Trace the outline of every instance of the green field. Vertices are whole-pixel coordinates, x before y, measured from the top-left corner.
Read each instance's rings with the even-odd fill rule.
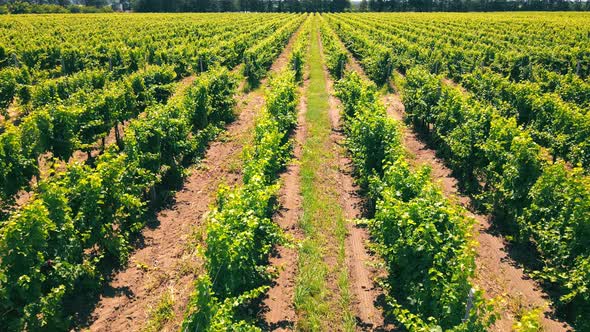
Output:
[[[130,330],[135,331],[250,331],[282,329],[304,331],[590,331],[590,14],[575,12],[506,12],[502,13],[266,13],[139,14],[135,13],[0,15],[0,331]]]

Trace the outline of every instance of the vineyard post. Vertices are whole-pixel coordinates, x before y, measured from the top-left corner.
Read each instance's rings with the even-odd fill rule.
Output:
[[[471,288],[468,294],[468,298],[467,300],[465,318],[464,316],[463,322],[468,321],[470,312],[472,307],[473,307],[473,303],[475,292],[476,291],[472,288]]]
[[[119,121],[116,121],[114,131],[117,145],[121,151],[123,148],[121,138],[119,131]]]

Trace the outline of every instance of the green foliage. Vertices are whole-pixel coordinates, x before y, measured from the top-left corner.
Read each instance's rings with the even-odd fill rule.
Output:
[[[515,324],[513,324],[513,331],[518,332],[537,332],[542,331],[542,326],[540,321],[540,317],[542,314],[542,310],[539,308],[527,311],[521,314],[521,316]]]
[[[17,91],[16,71],[11,68],[0,70],[0,115],[6,115],[6,111],[8,107],[12,102]]]
[[[404,106],[411,110],[408,114],[408,118],[414,126],[423,131],[428,132],[431,126],[435,121],[436,113],[436,109],[431,105],[435,105],[441,97],[441,91],[440,78],[435,76],[429,75],[427,71],[419,67],[414,67],[406,73],[408,78],[405,82],[404,89]]]
[[[70,48],[67,54],[55,48],[28,51],[17,46],[15,61],[21,61],[24,69],[11,76],[18,85],[30,85],[26,67],[34,67],[33,75],[42,82],[30,90],[30,100],[25,100],[19,95],[21,106],[33,108],[17,128],[7,123],[0,137],[0,180],[3,204],[9,204],[18,190],[26,187],[36,171],[37,158],[48,150],[57,158],[68,159],[76,149],[92,149],[97,139],[104,137],[112,127],[132,118],[118,147],[111,145],[90,165],[71,164],[62,172],[51,171],[54,175],[38,183],[31,199],[4,222],[0,239],[0,288],[1,308],[0,325],[11,330],[67,330],[71,324],[63,303],[78,294],[94,291],[103,277],[97,271],[109,264],[115,265],[125,263],[130,251],[130,240],[143,228],[147,203],[157,198],[158,188],[177,184],[185,174],[184,166],[205,149],[205,145],[225,123],[233,120],[234,97],[237,87],[236,79],[227,69],[211,66],[210,71],[198,76],[185,93],[162,105],[171,95],[179,68],[189,68],[183,64],[172,66],[163,64],[178,61],[183,57],[172,59],[163,53],[156,55],[147,50],[137,53],[138,49],[109,51],[101,44],[101,52],[107,51],[108,71],[85,69],[95,58],[76,48]],[[254,43],[256,38],[270,34],[265,28],[278,25],[293,16],[283,15],[247,34],[227,24],[207,32],[211,35],[224,32],[228,39],[215,50],[221,53],[228,47],[245,49]],[[63,73],[51,69],[58,59],[66,61],[61,69],[72,73],[68,76],[55,79],[44,77]],[[242,54],[234,53],[224,60],[234,64]],[[125,77],[120,77],[128,70],[137,71]],[[145,66],[144,61],[162,64]],[[277,102],[277,107],[286,106]]]
[[[398,308],[394,305],[394,312],[408,330],[415,330],[415,323],[408,319],[410,313],[415,313],[430,326],[440,326],[444,331],[451,330],[479,331],[485,329],[488,323],[486,304],[480,292],[469,298],[471,286],[469,281],[475,271],[475,253],[471,236],[472,220],[466,219],[464,211],[446,200],[439,189],[430,182],[429,169],[421,169],[412,174],[406,162],[401,159],[388,166],[381,183],[375,184],[381,189],[374,220],[370,223],[371,233],[375,236],[378,243],[385,248],[382,253],[388,264],[389,275],[388,280],[390,301],[397,304]],[[464,321],[466,308],[471,305],[475,308],[469,315],[470,319]]]
[[[480,100],[492,103],[503,114],[509,116],[515,116],[519,123],[527,127],[531,132],[535,142],[550,149],[554,158],[560,157],[576,164],[580,164],[587,168],[589,164],[590,157],[586,151],[587,138],[590,133],[590,124],[584,108],[587,102],[585,97],[576,98],[575,94],[568,83],[562,82],[554,84],[564,84],[559,87],[543,87],[542,83],[524,82],[512,82],[499,74],[487,71],[476,71],[466,77],[465,84],[475,95]],[[578,106],[574,103],[562,101],[559,94],[553,91],[562,91],[566,99],[575,100],[583,107]],[[577,89],[584,89],[582,86]]]
[[[280,241],[280,228],[270,218],[276,207],[274,202],[277,191],[277,186],[266,186],[262,183],[255,183],[251,180],[249,184],[242,188],[231,190],[223,187],[218,194],[217,209],[213,211],[208,219],[207,234],[207,267],[211,278],[215,278],[214,291],[224,298],[231,296],[236,296],[248,290],[262,286],[270,280],[265,268],[268,263],[268,256],[272,247]]]
[[[401,152],[399,130],[393,120],[387,118],[383,106],[376,102],[376,90],[374,86],[363,84],[360,77],[350,72],[336,84],[336,94],[344,104],[345,114],[345,130],[347,137],[347,146],[353,160],[357,174],[363,187],[367,188],[371,177],[375,175],[383,176],[383,163],[388,158],[395,158]]]
[[[340,79],[343,77],[348,59],[348,54],[345,48],[339,42],[338,38],[325,22],[322,21],[320,28],[323,49],[326,59],[325,58],[326,65],[331,75],[336,79]]]
[[[587,223],[588,179],[582,169],[567,167],[561,162],[552,165],[547,159],[546,153],[534,140],[535,134],[517,125],[519,114],[512,115],[489,106],[485,107],[470,97],[444,84],[426,71],[417,69],[408,71],[403,97],[407,100],[406,111],[409,117],[420,123],[430,117],[434,118],[431,135],[441,148],[441,153],[460,179],[466,183],[469,190],[495,216],[495,221],[519,241],[532,244],[537,250],[544,267],[533,274],[555,285],[561,298],[558,303],[575,325],[583,329],[589,324],[584,314],[590,302],[586,291],[590,282],[589,257],[587,238]],[[429,94],[435,81],[440,85],[442,93],[433,98]],[[550,122],[543,122],[548,131],[556,126]],[[554,107],[546,113],[558,112]],[[424,109],[435,113],[432,117]],[[554,103],[545,100],[547,105]],[[552,137],[560,139],[558,135]]]
[[[26,149],[32,146],[24,146],[21,140],[21,134],[18,129],[9,124],[5,129],[4,133],[0,134],[0,184],[1,188],[0,195],[0,200],[6,204],[10,201],[20,188],[27,186],[29,180],[37,171],[36,164],[36,160],[26,153]]]
[[[210,276],[216,280],[214,286],[215,292],[223,297],[234,296],[265,284],[270,279],[264,267],[268,264],[268,256],[273,246],[281,240],[281,230],[271,219],[276,207],[275,198],[279,187],[274,184],[278,172],[286,163],[291,151],[286,138],[296,122],[295,110],[296,104],[296,86],[293,72],[287,71],[272,79],[267,99],[266,111],[256,123],[253,146],[245,151],[244,180],[244,187],[234,189],[224,188],[220,189],[216,209],[210,214],[207,230],[207,265]]]
[[[258,84],[259,80],[264,77],[274,60],[280,53],[289,40],[294,31],[299,27],[307,15],[299,15],[282,26],[273,34],[252,47],[248,49],[244,52],[244,63],[243,74],[247,77],[250,84],[254,85]]]
[[[398,126],[385,114],[384,108],[376,101],[375,89],[368,86],[355,74],[347,74],[336,86],[337,93],[344,105],[347,144],[362,184],[369,187],[369,194],[374,204],[374,217],[368,222],[372,237],[378,245],[377,250],[386,262],[389,274],[385,283],[387,300],[393,315],[408,331],[481,331],[489,327],[495,317],[490,304],[484,300],[481,292],[472,290],[471,280],[475,270],[475,251],[471,233],[473,221],[465,216],[466,212],[446,199],[439,188],[431,182],[429,169],[423,168],[412,170],[405,159]]]
[[[378,56],[388,49],[393,50],[393,66],[403,74],[417,66],[422,66],[431,73],[440,74],[461,84],[473,94],[474,98],[485,103],[491,103],[503,116],[516,117],[518,124],[526,127],[537,144],[550,149],[554,159],[560,158],[586,168],[590,165],[588,142],[590,124],[586,111],[590,95],[587,81],[589,58],[582,41],[574,36],[587,34],[587,22],[578,18],[554,21],[543,15],[529,17],[523,26],[513,23],[521,19],[509,15],[501,22],[489,15],[450,16],[438,14],[413,17],[402,15],[395,16],[357,15],[328,15],[327,19],[357,58],[371,79],[380,84],[383,79],[374,74],[377,63],[386,58]],[[417,129],[427,131],[430,118],[425,116],[426,123],[414,123]],[[439,90],[436,85],[421,91],[432,94]],[[511,29],[498,28],[505,24],[511,24]],[[575,40],[576,48],[569,45],[570,40]],[[551,42],[546,42],[546,35],[552,35]]]
[[[541,173],[541,166],[540,149],[525,132],[521,132],[516,125],[514,119],[509,120],[494,117],[490,124],[489,134],[482,148],[488,162],[484,170],[484,177],[486,186],[494,189],[483,194],[497,216],[503,220],[510,221],[522,213],[522,209],[530,204],[528,194],[530,189]]]
[[[236,297],[231,297],[221,300],[216,296],[212,288],[212,282],[208,276],[200,276],[195,283],[195,292],[191,295],[191,299],[189,303],[186,318],[183,322],[181,330],[186,332],[193,331],[223,331],[256,332],[261,330],[243,320],[238,320],[235,318],[237,309],[250,301],[258,299],[269,287],[260,287],[244,293]]]
[[[295,78],[297,82],[301,82],[303,78],[303,74],[305,59],[307,55],[309,48],[311,32],[311,22],[314,16],[310,15],[307,18],[302,27],[296,40],[295,40],[293,48],[289,58],[290,69],[295,72]]]
[[[15,2],[10,2],[6,5],[0,6],[0,14],[52,14],[75,13],[112,13],[113,11],[110,6],[96,7],[92,6],[72,5],[66,7],[65,5],[44,3],[39,4],[22,1],[13,1]],[[62,3],[69,3],[67,2],[59,2]]]
[[[590,181],[579,168],[569,170],[567,166],[560,162],[546,168],[543,174],[530,190],[529,197],[531,201],[518,221],[522,230],[523,239],[531,239],[535,244],[543,260],[544,268],[535,275],[559,286],[561,295],[560,301],[569,307],[580,327],[589,326],[584,316],[589,307],[590,299],[587,291],[590,286],[590,255],[588,251],[590,231],[590,227],[587,221],[590,216]]]
[[[39,108],[51,104],[59,103],[66,100],[80,90],[89,92],[95,89],[101,89],[107,84],[107,72],[100,70],[85,70],[74,74],[52,80],[47,80],[32,87],[31,98],[32,108]]]
[[[226,331],[258,331],[258,329],[238,318],[236,308],[245,302],[259,298],[266,290],[273,276],[267,269],[269,255],[275,245],[284,241],[281,228],[271,219],[277,208],[276,197],[279,187],[276,181],[279,172],[288,161],[291,151],[288,136],[296,124],[297,87],[294,71],[287,70],[271,78],[266,98],[267,104],[263,114],[257,119],[252,145],[244,149],[244,184],[239,187],[231,188],[224,186],[219,189],[216,205],[208,215],[207,219],[205,260],[207,269],[207,276],[202,276],[195,285],[196,290],[191,299],[183,326],[183,330]]]
[[[101,280],[96,268],[108,262],[115,265],[125,263],[131,249],[129,242],[144,226],[147,198],[146,193],[167,176],[182,177],[183,158],[196,152],[197,140],[209,140],[211,129],[199,130],[190,124],[192,110],[183,106],[192,104],[193,94],[185,94],[180,101],[149,107],[146,116],[131,121],[125,137],[125,149],[122,154],[112,145],[97,160],[94,166],[71,164],[66,170],[40,182],[31,200],[5,222],[0,232],[0,295],[2,299],[1,311],[7,313],[0,317],[0,323],[13,329],[52,330],[67,330],[70,323],[63,305],[63,300],[94,286]],[[219,98],[226,101],[235,94],[235,83],[229,79],[227,89],[213,89],[207,85],[207,91],[218,93]],[[0,141],[14,149],[18,148],[18,130],[3,133]],[[37,123],[47,123],[50,118],[56,130],[56,112],[42,116],[38,113]],[[218,84],[224,80],[204,76],[196,78],[195,86],[201,85],[203,81]],[[234,103],[225,103],[230,109],[219,109],[223,113],[231,112]],[[33,145],[24,150],[26,154],[35,154]],[[227,70],[209,74],[227,77]],[[67,115],[68,108],[58,106],[54,108]],[[69,127],[62,126],[61,134],[65,133]],[[12,158],[19,153],[8,153]],[[207,100],[217,96],[207,95]],[[32,130],[30,136],[38,133]]]
[[[354,28],[345,22],[341,21],[334,23],[333,17],[327,16],[327,20],[331,25],[335,32],[343,41],[347,49],[349,49],[354,56],[358,58],[368,77],[372,79],[376,84],[381,85],[387,82],[392,73],[393,67],[393,54],[389,49],[380,44],[376,43],[359,30]],[[333,68],[332,71],[337,70],[341,73],[342,69]],[[339,60],[340,56],[331,61]]]
[[[104,138],[115,125],[136,116],[144,105],[154,103],[158,93],[163,91],[163,86],[170,86],[175,76],[170,67],[156,67],[136,75],[141,81],[141,85],[146,91],[137,90],[125,83],[111,85],[103,90],[94,91],[94,89],[105,85],[105,77],[98,72],[79,73],[74,77],[57,81],[34,90],[32,104],[47,103],[47,105],[37,109],[21,119],[21,124],[17,127],[12,126],[0,135],[4,153],[0,153],[0,164],[4,165],[0,185],[3,192],[3,201],[8,200],[21,189],[27,188],[32,176],[37,175],[37,160],[44,152],[52,152],[54,157],[67,161],[76,150],[92,151],[95,147],[97,140]],[[60,99],[73,97],[79,101],[68,105],[61,104]],[[219,105],[225,107],[229,105]]]
[[[102,146],[103,152],[89,165],[73,163],[59,171],[51,169],[49,178],[39,181],[30,198],[3,223],[0,236],[0,325],[10,330],[66,330],[70,328],[71,309],[63,305],[79,294],[94,292],[103,279],[100,271],[107,267],[126,263],[131,249],[130,242],[143,227],[148,203],[155,207],[161,189],[166,190],[178,184],[186,173],[185,167],[199,155],[224,124],[233,120],[237,79],[228,69],[209,64],[208,72],[200,74],[186,90],[170,99],[179,72],[190,68],[187,50],[172,54],[150,37],[150,49],[144,48],[145,34],[131,40],[131,50],[119,44],[98,44],[100,56],[85,48],[70,47],[61,50],[57,47],[39,48],[16,45],[13,58],[0,54],[3,60],[23,67],[13,71],[17,86],[26,86],[30,99],[24,100],[25,93],[19,93],[17,100],[28,112],[16,127],[7,122],[0,137],[0,201],[10,207],[17,191],[28,186],[32,176],[37,174],[37,158],[48,151],[55,157],[66,160],[78,149],[89,151],[115,126],[127,121],[124,138],[117,137],[117,145]],[[256,20],[251,17],[221,25],[203,33],[198,42],[186,41],[186,34],[193,35],[191,28],[183,34],[181,28],[173,41],[166,38],[167,43],[185,42],[188,47],[200,48],[216,34],[227,39],[212,48],[220,63],[238,63],[244,49],[273,32],[268,27],[279,26],[294,15],[280,15],[251,31],[243,32]],[[258,199],[270,210],[275,208],[273,186],[265,182],[263,174],[270,174],[271,165],[252,171],[252,179],[246,199]],[[296,94],[283,89],[273,108],[288,107],[284,112],[294,112]],[[260,230],[268,229],[277,239],[258,236],[259,243],[272,242],[281,237],[268,224],[270,212],[266,211]],[[285,132],[276,139],[261,137],[262,141],[280,142],[282,154],[290,151]],[[295,117],[277,112],[282,126],[292,128]],[[281,81],[295,86],[292,76]],[[260,151],[268,150],[276,145],[263,145]],[[51,27],[52,19],[44,17],[43,21]],[[259,298],[262,289],[250,293]],[[227,308],[234,308],[231,300],[227,300]],[[244,271],[252,271],[246,263]],[[284,104],[282,97],[291,98]],[[180,29],[175,25],[166,29]],[[89,38],[83,43],[90,46]],[[225,53],[230,48],[236,52]],[[265,273],[257,269],[253,273]],[[236,323],[247,329],[247,325]]]

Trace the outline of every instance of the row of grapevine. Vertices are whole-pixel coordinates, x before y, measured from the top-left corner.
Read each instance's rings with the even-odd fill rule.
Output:
[[[228,331],[232,330],[259,331],[252,316],[243,313],[243,308],[257,299],[267,290],[273,277],[268,268],[270,254],[274,246],[285,241],[282,229],[271,219],[278,208],[276,198],[280,184],[276,180],[290,158],[292,147],[289,137],[297,122],[296,108],[298,103],[297,82],[297,71],[287,68],[271,78],[266,94],[266,106],[255,125],[253,142],[243,150],[243,185],[232,188],[223,185],[218,192],[216,205],[207,216],[207,222],[204,257],[207,273],[199,277],[195,283],[195,290],[191,297],[182,328],[183,331]],[[290,64],[300,64],[292,67],[301,70],[310,38],[311,19],[309,15],[294,43],[293,53],[290,57]]]
[[[588,31],[588,19],[583,17],[577,17],[572,20],[550,20],[550,15],[532,18],[534,28],[526,24],[520,24],[522,18],[513,18],[509,16],[503,20],[496,20],[489,15],[454,18],[449,16],[430,19],[423,17],[409,21],[407,17],[394,17],[366,15],[354,17],[375,26],[388,27],[391,32],[395,32],[394,37],[420,52],[417,59],[425,59],[425,56],[438,59],[440,67],[449,71],[450,76],[455,80],[466,71],[479,67],[489,67],[494,71],[515,81],[536,81],[549,73],[560,75],[573,75],[583,80],[588,77],[590,66],[587,35]],[[410,45],[413,43],[428,46],[428,52],[419,49],[420,45]],[[401,49],[399,55],[403,57],[404,53]]]
[[[281,228],[271,219],[277,208],[276,201],[279,186],[276,181],[279,173],[291,156],[291,144],[289,140],[289,134],[296,124],[297,86],[293,71],[287,70],[272,78],[266,98],[267,104],[266,109],[257,121],[254,131],[254,141],[251,147],[245,150],[243,170],[244,184],[240,187],[233,188],[223,187],[219,189],[216,206],[209,214],[207,220],[205,260],[208,273],[197,280],[183,327],[184,331],[213,331],[243,329],[258,330],[244,317],[240,317],[238,312],[240,307],[258,298],[265,292],[272,277],[267,268],[269,255],[274,246],[284,241]]]
[[[348,53],[337,37],[327,24],[320,24],[320,31],[326,66],[330,74],[336,79],[341,79],[344,74],[348,60]]]
[[[407,68],[405,83],[401,87],[408,120],[420,131],[430,136],[441,156],[445,158],[466,191],[472,194],[481,207],[492,213],[496,221],[521,242],[531,244],[537,249],[543,265],[534,275],[553,286],[560,296],[557,302],[560,310],[581,330],[588,328],[588,320],[585,316],[590,304],[586,290],[590,284],[590,253],[587,249],[588,220],[590,213],[588,207],[590,187],[590,181],[581,168],[572,167],[562,162],[550,162],[546,152],[535,140],[536,132],[520,128],[516,116],[509,116],[488,104],[479,102],[482,96],[475,97],[447,84],[438,76],[429,73],[431,69],[416,68]],[[576,124],[567,121],[580,131],[580,144],[588,144],[581,139],[589,133],[580,127],[588,123],[584,117],[579,117]],[[548,133],[565,127],[547,119],[543,124]],[[554,113],[546,116],[557,119],[568,117],[553,108]],[[486,84],[478,77],[472,80],[472,84]],[[492,94],[497,93],[493,87],[485,93]],[[354,28],[349,26],[347,33],[354,33]],[[545,102],[549,105],[556,104],[547,98]],[[555,139],[563,139],[554,131]],[[342,28],[347,23],[338,22]],[[370,28],[364,30],[371,36]]]
[[[297,82],[302,82],[303,78],[304,70],[305,59],[307,55],[309,47],[309,43],[312,30],[312,26],[309,22],[314,18],[310,14],[307,18],[306,22],[303,23],[302,28],[300,32],[300,36],[295,40],[292,51],[289,57],[289,63],[291,70],[293,70],[295,74],[295,78]]]
[[[3,25],[0,34],[5,42],[3,65],[24,66],[35,71],[38,76],[54,77],[68,74],[88,68],[107,68],[118,73],[135,71],[144,64],[174,64],[179,69],[187,67],[198,51],[213,44],[222,43],[232,35],[256,24],[260,19],[253,15],[213,17],[205,17],[198,15],[176,17],[173,21],[141,15],[133,16],[117,16],[103,17],[99,20],[92,16],[81,18],[60,15],[34,19],[8,17],[2,19]],[[285,15],[275,15],[270,20],[289,17]],[[211,37],[216,42],[210,43]]]
[[[191,67],[194,71],[201,72],[207,70],[208,67],[216,64],[220,64],[228,68],[232,68],[244,62],[246,50],[260,43],[260,39],[268,38],[272,35],[274,35],[276,30],[297,20],[297,16],[290,16],[284,17],[280,16],[264,22],[253,29],[248,26],[244,26],[238,31],[233,32],[232,36],[215,36],[216,40],[209,43],[214,43],[212,47],[207,43],[207,47],[203,47],[198,50],[198,54],[195,56],[196,62]]]
[[[146,110],[146,116],[132,120],[125,135],[122,154],[116,145],[111,146],[97,159],[95,167],[77,164],[69,165],[66,170],[40,183],[31,200],[4,223],[0,232],[0,312],[0,325],[6,330],[67,330],[71,321],[63,304],[69,299],[95,291],[102,278],[101,272],[107,267],[126,261],[130,248],[129,241],[142,227],[146,219],[147,202],[154,199],[157,188],[165,188],[175,179],[182,177],[183,169],[204,148],[206,143],[218,130],[219,124],[209,120],[223,118],[232,113],[233,99],[238,81],[225,69],[215,69],[199,76],[185,94],[163,106],[156,104]]]
[[[590,253],[588,243],[590,208],[590,181],[581,168],[571,167],[562,162],[550,162],[540,146],[534,142],[529,131],[519,127],[515,119],[502,117],[496,109],[483,105],[473,98],[441,82],[440,78],[421,68],[415,68],[408,71],[403,90],[403,99],[408,117],[418,128],[427,128],[441,155],[448,163],[462,183],[495,218],[496,222],[500,223],[521,242],[532,244],[537,250],[543,265],[534,275],[552,285],[560,296],[556,304],[581,331],[590,327],[587,314],[590,307],[590,300],[587,290],[590,283]]]
[[[348,72],[336,84],[336,95],[342,101],[344,109],[344,131],[347,137],[346,144],[355,166],[355,172],[362,187],[367,190],[374,215],[368,222],[373,240],[378,244],[378,252],[385,259],[389,273],[384,285],[387,302],[395,319],[410,331],[431,331],[439,329],[452,331],[483,330],[493,322],[493,312],[479,291],[473,292],[470,280],[475,270],[475,251],[471,233],[473,221],[465,216],[465,211],[445,199],[441,191],[431,181],[428,167],[412,171],[406,160],[398,125],[386,115],[385,110],[376,98],[376,87],[363,82],[357,74]],[[326,59],[347,57],[329,27],[324,26],[321,31]],[[336,61],[328,61],[328,68],[334,78],[339,79],[339,68],[343,67]]]
[[[52,104],[60,104],[68,100],[72,96],[84,92],[90,92],[104,88],[109,81],[110,83],[113,79],[108,71],[91,69],[78,72],[70,75],[43,81],[29,87],[21,87],[22,94],[19,97],[19,106],[23,107],[30,112],[38,108]]]
[[[336,84],[336,94],[342,101],[347,111],[344,118],[347,143],[361,183],[365,185],[373,203],[374,215],[368,222],[372,238],[378,245],[377,251],[386,262],[389,273],[385,283],[386,297],[395,318],[409,331],[483,331],[495,320],[492,306],[484,300],[482,292],[474,290],[470,281],[475,271],[475,253],[472,232],[474,221],[466,217],[466,211],[445,198],[440,188],[432,183],[428,166],[412,170],[405,158],[398,125],[386,115],[384,107],[377,102],[375,86],[368,86],[355,74],[349,74]]]
[[[4,117],[8,116],[7,111],[13,100],[16,95],[22,96],[24,92],[27,93],[20,88],[31,82],[27,71],[21,70],[17,68],[6,68],[4,69],[0,69],[0,116]],[[24,97],[27,98],[26,94]]]
[[[490,103],[506,117],[515,117],[518,123],[528,127],[535,141],[542,146],[549,148],[555,161],[558,157],[586,169],[590,169],[590,143],[588,139],[590,132],[590,113],[574,104],[565,102],[553,93],[544,93],[539,85],[534,83],[513,83],[498,75],[488,72],[476,71],[464,77],[462,85],[481,101]],[[563,90],[576,89],[573,95],[578,95],[577,90],[573,85],[566,85]],[[583,89],[579,91],[590,95],[590,85],[587,90]]]
[[[341,21],[333,23],[332,27],[337,34],[342,40],[346,46],[354,56],[359,58],[362,65],[367,75],[373,80],[379,84],[385,83],[391,75],[393,68],[393,53],[387,48],[380,44],[374,42],[364,36],[364,32],[362,33],[358,30],[352,28],[347,24]],[[333,18],[329,16],[325,19],[329,22],[333,22]]]
[[[455,57],[445,53],[446,49],[434,44],[434,41],[443,37],[432,32],[425,37],[410,37],[407,41],[397,34],[398,29],[391,28],[385,23],[365,22],[344,18],[348,22],[355,21],[353,28],[362,28],[364,34],[381,41],[384,41],[394,49],[396,54],[396,67],[403,72],[417,64],[424,64],[433,72],[442,72],[459,81],[483,101],[492,102],[506,117],[516,117],[518,123],[529,127],[536,142],[550,149],[554,158],[559,157],[585,168],[590,167],[590,155],[587,138],[590,131],[590,118],[585,110],[590,96],[590,85],[570,74],[560,79],[555,77],[561,77],[554,73],[545,73],[542,77],[553,77],[553,81],[543,79],[544,83],[527,81],[521,82],[514,82],[488,69],[482,69],[477,66],[462,69],[459,73],[454,73],[452,67],[441,66],[441,61],[452,61]],[[461,59],[469,58],[469,55],[461,55]],[[433,53],[440,51],[441,55]]]
[[[38,175],[38,161],[41,154],[51,152],[54,157],[67,161],[75,151],[80,150],[90,153],[95,147],[97,140],[103,139],[113,127],[118,135],[118,125],[138,115],[152,102],[163,102],[170,96],[173,80],[177,77],[172,67],[151,66],[130,75],[122,80],[107,84],[102,71],[94,72],[82,72],[56,80],[49,80],[33,88],[31,104],[41,106],[33,109],[30,114],[22,119],[19,127],[7,125],[4,133],[0,135],[0,165],[4,166],[0,175],[1,202],[10,207],[15,194],[21,189],[27,188],[32,177]],[[269,29],[278,22],[272,21],[247,34],[233,37],[243,45],[242,50],[252,44],[262,35],[269,33]],[[227,60],[232,64],[242,58],[242,53],[235,53]],[[123,143],[117,134],[117,143],[121,148]],[[206,67],[213,66],[213,63],[207,63]],[[212,57],[216,54],[208,53]]]
[[[563,99],[583,107],[589,100],[587,95],[577,93],[588,88],[590,84],[573,73],[561,74],[541,68],[524,78],[514,78],[514,72],[522,72],[531,69],[523,64],[524,68],[515,68],[506,73],[501,70],[508,67],[495,62],[502,58],[503,52],[489,50],[486,44],[493,44],[497,38],[488,35],[483,37],[489,39],[483,46],[481,39],[470,38],[469,34],[462,34],[449,28],[419,27],[419,23],[401,26],[396,22],[372,19],[362,16],[339,16],[339,18],[353,25],[359,25],[366,30],[372,37],[384,42],[391,48],[395,55],[395,63],[398,70],[402,72],[416,64],[428,66],[433,73],[444,73],[452,79],[461,82],[464,75],[484,68],[512,82],[536,83],[543,92],[555,92]],[[520,57],[529,57],[528,53],[521,49]],[[561,47],[560,42],[556,41],[553,46]],[[507,45],[515,46],[513,42]]]
[[[256,85],[262,77],[263,78],[273,61],[280,53],[287,43],[290,37],[296,29],[300,27],[302,22],[306,17],[306,15],[298,15],[297,18],[285,24],[281,27],[273,34],[255,45],[244,52],[244,64],[243,73],[251,85]]]
[[[222,125],[233,119],[234,95],[237,88],[237,80],[226,68],[210,67],[208,72],[200,74],[185,92],[166,104],[149,104],[143,115],[130,121],[119,144],[109,145],[92,165],[69,164],[65,170],[40,182],[28,202],[13,213],[0,230],[0,311],[5,313],[0,319],[4,328],[19,330],[66,330],[70,324],[70,309],[65,310],[64,303],[70,302],[77,294],[94,292],[103,279],[102,274],[111,267],[125,262],[131,248],[130,241],[143,228],[150,201],[152,206],[169,190],[179,185],[185,173],[184,168],[200,154]],[[242,42],[252,43],[256,37],[253,33],[252,39],[239,38]],[[301,22],[299,16],[289,22]],[[283,105],[280,98],[275,109]]]
[[[106,72],[112,80],[119,80],[151,64],[160,66],[172,65],[179,78],[194,72],[202,72],[217,63],[232,68],[241,62],[244,50],[252,45],[254,40],[265,37],[288,20],[290,16],[278,15],[272,17],[264,23],[253,28],[255,22],[252,17],[245,16],[237,20],[217,20],[216,23],[210,21],[200,22],[197,28],[204,31],[193,36],[194,32],[183,27],[179,27],[169,23],[156,34],[134,36],[133,40],[127,35],[134,27],[125,21],[121,27],[123,36],[129,47],[124,47],[110,40],[110,36],[102,36],[97,43],[101,53],[110,53],[112,47],[114,52],[131,52],[134,57],[118,54],[118,58],[111,55],[95,55],[104,61],[108,61],[108,65],[102,65],[93,62],[93,56],[85,53],[88,46],[88,40],[75,38],[77,51],[83,61],[89,61],[91,65],[81,67],[74,71],[62,73],[66,78],[79,72],[97,70],[85,68],[101,68],[97,71]],[[7,79],[0,82],[0,110],[4,110],[15,100],[25,113],[31,111],[28,103],[38,86],[41,86],[41,91],[52,87],[55,81],[54,76],[37,66],[17,63],[16,65],[1,70],[0,76]],[[45,43],[50,37],[42,36],[29,36],[28,47],[34,49],[33,42]],[[164,38],[165,44],[157,49],[156,37]],[[12,36],[12,43],[18,43],[23,36]],[[53,22],[47,28],[51,31],[57,30]],[[165,49],[173,49],[173,54],[166,53]],[[91,27],[99,30],[95,21]],[[70,37],[71,33],[65,32],[64,38]],[[163,35],[161,31],[166,31],[169,35]],[[47,58],[42,52],[39,57]],[[9,29],[6,33],[14,33]],[[14,59],[19,57],[13,54]]]
[[[43,153],[50,152],[56,158],[68,160],[76,150],[91,151],[97,140],[104,137],[116,125],[136,116],[152,101],[163,102],[171,93],[172,83],[176,76],[171,67],[151,67],[131,76],[120,84],[114,85],[102,90],[97,94],[93,91],[81,95],[82,102],[71,106],[57,105],[49,105],[38,109],[22,119],[18,127],[8,123],[0,137],[0,199],[3,204],[10,205],[15,194],[23,188],[27,188],[32,177],[39,174],[38,160]]]
[[[144,44],[149,41],[149,49],[137,49],[138,54],[143,54],[146,59],[134,64],[126,66],[126,70],[122,72],[118,71],[110,59],[111,65],[106,68],[96,65],[91,68],[99,67],[101,71],[108,71],[109,75],[116,79],[145,67],[149,64],[163,65],[168,64],[173,65],[178,75],[183,76],[191,72],[204,72],[208,66],[218,63],[231,68],[241,62],[244,49],[254,44],[250,41],[269,35],[273,29],[280,26],[290,17],[278,16],[273,17],[263,24],[252,29],[250,20],[245,24],[239,20],[235,22],[217,24],[216,28],[204,29],[207,25],[200,28],[207,31],[188,41],[183,41],[183,35],[192,32],[170,24],[161,30],[168,32],[167,43],[175,45],[179,43],[185,48],[190,47],[190,51],[182,51],[181,56],[165,56],[155,59],[150,53],[157,49],[153,48],[154,34],[140,38],[129,44],[140,47],[136,44]],[[23,65],[18,69],[24,73],[19,75],[28,78],[27,82],[23,82],[17,90],[22,91],[21,95],[26,94],[31,84],[38,85],[43,84],[48,78],[51,84],[51,76],[44,77],[43,72],[37,68]],[[122,29],[128,33],[132,26],[125,23]],[[101,41],[109,45],[108,38],[104,37]],[[41,36],[31,41],[44,40]],[[81,40],[78,42],[86,44],[88,40]],[[110,50],[108,46],[103,45],[105,51]],[[14,70],[14,68],[7,68],[7,70]],[[162,35],[160,30],[157,36]]]

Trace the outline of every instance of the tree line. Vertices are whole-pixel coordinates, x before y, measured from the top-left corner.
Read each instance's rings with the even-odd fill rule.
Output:
[[[421,12],[456,11],[460,12],[471,11],[542,11],[583,11],[590,10],[590,1],[586,0],[480,0],[362,0],[359,6],[359,11],[416,11]]]
[[[110,12],[122,8],[112,4],[109,0],[105,0],[38,0],[0,0],[0,14],[23,14],[68,13],[87,13]]]
[[[590,10],[590,0],[363,0],[350,2],[350,0],[0,0],[0,13],[28,13],[91,12],[117,10],[129,10],[139,12],[307,12],[375,11],[379,12],[398,11],[436,12],[441,11],[456,11],[460,12],[471,11],[561,11],[575,10],[580,11]]]
[[[225,11],[260,12],[341,12],[350,8],[350,4],[349,0],[172,0],[134,0],[131,5],[134,10],[140,12],[210,12]]]

